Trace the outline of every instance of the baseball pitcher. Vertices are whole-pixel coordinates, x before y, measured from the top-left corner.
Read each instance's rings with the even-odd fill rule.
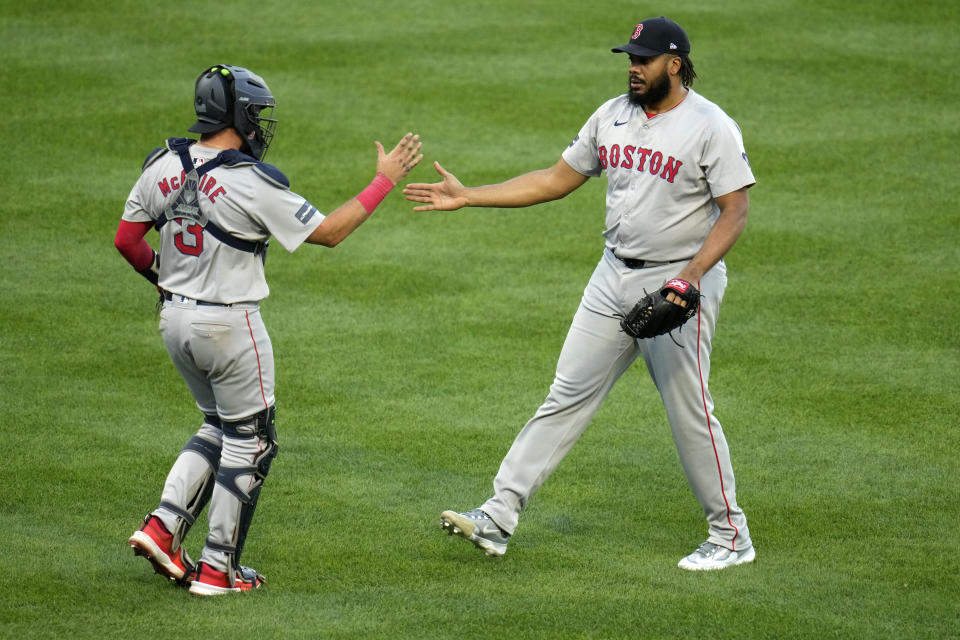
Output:
[[[525,505],[579,438],[618,379],[637,358],[642,357],[663,402],[684,471],[708,522],[708,538],[679,562],[687,570],[719,569],[752,561],[755,555],[745,516],[736,499],[734,475],[724,433],[715,416],[708,381],[714,329],[727,280],[723,258],[745,228],[749,187],[755,183],[738,126],[716,105],[691,89],[695,76],[688,36],[678,24],[661,16],[636,23],[628,43],[612,50],[629,55],[628,92],[603,103],[584,125],[554,166],[525,174],[499,184],[467,188],[436,162],[442,183],[408,185],[404,193],[418,211],[458,209],[462,207],[523,207],[564,197],[591,178],[606,174],[605,248],[588,283],[559,356],[555,379],[543,404],[515,439],[493,482],[494,495],[476,509],[465,512],[443,511],[440,522],[447,532],[466,538],[490,555],[503,555]]]

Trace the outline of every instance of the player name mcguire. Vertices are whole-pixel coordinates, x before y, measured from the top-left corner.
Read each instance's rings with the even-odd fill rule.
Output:
[[[659,151],[632,145],[626,145],[622,147],[618,144],[613,144],[608,149],[605,145],[598,148],[598,156],[603,169],[621,168],[626,169],[635,169],[640,172],[646,171],[667,181],[672,184],[683,162],[669,155],[664,161],[664,154]]]
[[[218,183],[211,175],[206,174],[201,177],[200,183],[197,188],[198,195],[201,193],[207,196],[211,203],[215,203],[215,200],[218,196],[226,194],[226,190],[221,185],[214,189],[212,188]],[[186,177],[186,171],[181,171],[179,177],[173,176],[160,180],[157,185],[164,199],[173,192],[179,189]]]

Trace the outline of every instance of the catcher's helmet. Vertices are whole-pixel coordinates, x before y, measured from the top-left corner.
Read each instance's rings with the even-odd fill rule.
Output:
[[[188,130],[195,133],[213,133],[232,126],[244,141],[244,151],[257,158],[262,160],[274,136],[278,121],[273,116],[275,100],[264,80],[256,74],[242,67],[220,64],[203,71],[196,81],[194,105],[198,121]]]

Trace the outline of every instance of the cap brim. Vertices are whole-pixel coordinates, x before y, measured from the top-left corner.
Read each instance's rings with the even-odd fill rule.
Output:
[[[641,56],[654,56],[659,55],[663,52],[641,46],[635,43],[631,42],[619,47],[611,49],[612,52],[617,53],[626,53]]]
[[[203,134],[208,133],[213,133],[225,129],[228,125],[221,123],[214,123],[199,121],[199,120],[187,130],[190,132]]]
[[[626,53],[639,56],[658,56],[665,53],[676,55],[686,54],[690,52],[678,49],[669,51],[660,51],[641,46],[635,43],[631,42],[622,46],[611,49],[612,52],[617,53]]]

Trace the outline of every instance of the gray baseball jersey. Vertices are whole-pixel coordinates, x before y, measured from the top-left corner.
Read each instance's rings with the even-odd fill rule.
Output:
[[[748,163],[739,127],[720,108],[691,89],[683,101],[669,111],[649,117],[624,94],[605,103],[591,116],[562,156],[574,170],[595,178],[605,171],[607,176],[605,240],[607,247],[620,257],[659,261],[672,261],[693,257],[700,248],[719,214],[714,198],[753,184],[755,180]]]
[[[219,227],[231,235],[251,242],[264,242],[272,236],[290,252],[296,249],[323,220],[324,216],[304,198],[286,188],[282,174],[254,163],[245,163],[234,166],[219,166],[203,176],[198,187],[199,203],[202,212]],[[269,294],[261,256],[225,245],[192,221],[173,219],[160,230],[160,265],[159,286],[167,291],[198,300],[230,304],[236,302],[259,301]],[[122,218],[131,222],[153,222],[162,214],[183,181],[183,167],[177,153],[167,152],[148,165],[131,191]],[[218,150],[195,144],[189,148],[196,167],[216,157]]]

